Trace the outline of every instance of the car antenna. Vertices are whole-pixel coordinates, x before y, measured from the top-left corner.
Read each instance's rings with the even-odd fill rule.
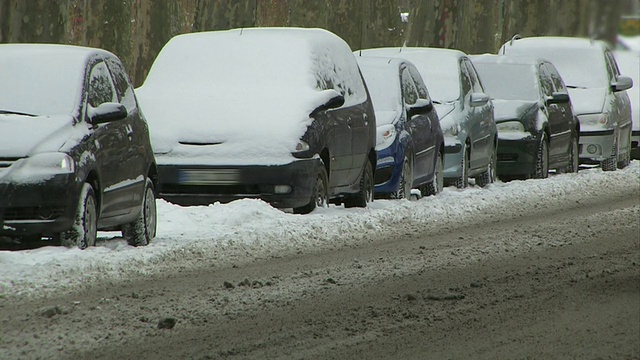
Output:
[[[510,45],[513,45],[513,43],[516,39],[517,40],[521,39],[521,36],[518,34],[516,34],[511,38],[510,43]]]
[[[242,35],[243,33],[244,28],[241,28],[240,30],[240,34],[238,35]]]

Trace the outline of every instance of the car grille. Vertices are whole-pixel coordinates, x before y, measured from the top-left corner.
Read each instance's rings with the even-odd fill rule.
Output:
[[[160,192],[164,194],[175,194],[196,195],[200,194],[205,195],[239,195],[256,196],[273,194],[273,186],[268,185],[246,184],[224,185],[204,185],[200,186],[194,185],[162,184]]]
[[[518,155],[516,154],[498,154],[497,159],[498,157],[498,161],[517,161],[518,159]]]
[[[7,221],[36,220],[54,220],[60,217],[64,212],[64,207],[12,207],[4,209],[4,220]]]

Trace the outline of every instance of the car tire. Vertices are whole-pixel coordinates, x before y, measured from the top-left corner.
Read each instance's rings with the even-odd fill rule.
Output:
[[[486,170],[481,174],[475,178],[476,184],[480,186],[480,187],[484,187],[494,182],[496,178],[497,154],[497,149],[495,146],[489,163]]]
[[[402,170],[400,176],[398,188],[396,192],[392,194],[392,198],[397,199],[402,199],[409,198],[411,194],[412,183],[413,177],[413,164],[410,157],[405,156],[403,162]]]
[[[611,156],[601,162],[601,167],[603,171],[614,171],[617,169],[618,151],[617,142],[613,144],[612,152],[613,152]]]
[[[569,164],[566,169],[567,174],[568,173],[577,173],[579,170],[579,141],[577,137],[573,137],[570,151],[570,155]]]
[[[538,145],[536,160],[535,171],[533,177],[537,179],[544,179],[548,177],[549,171],[549,154],[548,141],[545,134],[543,133]]]
[[[373,200],[374,181],[373,176],[373,169],[370,161],[366,160],[360,180],[359,192],[355,194],[345,196],[344,203],[344,208],[361,207],[366,207],[368,203],[372,202]]]
[[[157,222],[157,214],[156,201],[153,183],[149,178],[146,179],[141,211],[135,221],[122,226],[122,236],[126,239],[128,244],[132,246],[146,246],[152,241],[156,234]]]
[[[74,219],[74,223],[72,228],[60,234],[60,245],[67,247],[76,247],[83,249],[91,246],[95,246],[97,235],[97,226],[98,214],[97,203],[95,193],[91,184],[85,183],[81,189],[80,196]]]
[[[425,185],[424,190],[424,196],[430,196],[435,195],[442,192],[444,186],[443,171],[443,160],[441,152],[437,153],[436,163],[434,171],[434,176],[433,180]]]
[[[455,184],[456,188],[461,189],[468,187],[469,161],[470,156],[469,146],[465,145],[463,148],[463,151],[461,163],[461,175],[456,179]]]
[[[313,211],[317,207],[321,207],[326,208],[328,203],[329,196],[328,189],[328,177],[326,169],[324,165],[325,164],[321,164],[317,172],[315,185],[314,183],[313,195],[308,204],[300,207],[294,208],[293,211],[296,214],[307,214]]]

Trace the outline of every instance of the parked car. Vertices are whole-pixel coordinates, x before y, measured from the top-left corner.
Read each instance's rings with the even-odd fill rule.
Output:
[[[600,164],[603,170],[610,171],[627,166],[630,160],[632,122],[629,96],[623,91],[632,87],[632,81],[629,77],[620,75],[617,64],[610,50],[604,42],[589,39],[562,37],[542,37],[520,38],[516,37],[501,47],[499,54],[532,56],[548,60],[554,64],[565,82],[572,100],[573,106],[580,123],[580,162],[588,164]]]
[[[174,37],[165,45],[155,60],[145,82],[136,92],[149,121],[160,177],[159,196],[175,203],[186,205],[229,201],[242,198],[260,198],[279,208],[293,208],[294,213],[309,213],[317,206],[325,206],[326,202],[342,203],[347,207],[365,207],[373,198],[373,182],[376,163],[375,142],[376,130],[375,116],[368,92],[350,48],[341,38],[325,30],[293,28],[252,28],[184,34]]]
[[[470,57],[488,94],[492,97],[499,141],[497,173],[501,179],[520,178],[546,178],[550,169],[555,169],[561,172],[577,172],[579,164],[579,123],[573,112],[568,92],[560,75],[551,62],[535,58],[486,54]]]
[[[458,50],[427,48],[403,48],[382,48],[361,50],[362,56],[384,56],[404,58],[412,62],[417,67],[429,90],[439,116],[445,144],[444,175],[445,184],[463,188],[467,186],[469,177],[474,177],[477,185],[484,186],[494,181],[496,177],[497,146],[498,140],[492,105],[489,97],[485,92],[474,68],[467,55]]]
[[[640,52],[627,51],[623,50],[614,51],[614,55],[621,72],[632,78],[633,86],[627,90],[627,94],[629,97],[631,106],[632,128],[631,149],[631,157],[635,159],[640,159]]]
[[[444,144],[438,116],[423,80],[415,66],[407,60],[394,58],[356,56],[359,65],[373,100],[377,125],[377,138],[376,142],[377,160],[374,190],[376,197],[397,198],[408,198],[413,188],[421,189],[423,195],[434,195],[442,190],[443,184]]]
[[[104,50],[66,45],[20,44],[2,44],[0,48],[0,175],[0,236],[38,241],[44,237],[58,241],[63,245],[83,248],[95,245],[97,230],[120,230],[131,245],[145,245],[154,238],[156,230],[155,190],[157,174],[146,122],[140,111],[128,76],[120,60],[114,55]]]

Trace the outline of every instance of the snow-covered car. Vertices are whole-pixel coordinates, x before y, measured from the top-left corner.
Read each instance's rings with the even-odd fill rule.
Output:
[[[26,241],[47,238],[66,246],[88,247],[94,245],[98,230],[120,230],[131,245],[146,245],[156,234],[156,211],[154,189],[157,174],[146,122],[139,110],[132,86],[120,60],[109,52],[98,49],[65,45],[21,44],[0,44],[0,155],[0,237],[18,238]]]
[[[618,50],[613,52],[621,72],[632,78],[633,86],[626,91],[630,99],[632,118],[632,137],[631,141],[632,153],[632,158],[640,159],[640,52],[635,52],[622,50]]]
[[[498,132],[498,159],[497,172],[500,179],[519,178],[546,178],[550,168],[563,172],[577,172],[579,164],[579,123],[573,112],[568,91],[558,71],[550,62],[536,58],[485,54],[470,57],[487,93],[492,97],[495,119]]]
[[[292,208],[295,213],[309,213],[317,206],[325,206],[326,202],[342,203],[347,207],[365,207],[373,198],[373,181],[376,162],[375,144],[376,126],[372,103],[353,54],[345,41],[327,30],[294,28],[250,28],[185,34],[174,37],[165,45],[155,60],[143,85],[136,91],[150,126],[153,145],[159,168],[159,196],[171,202],[186,205],[225,202],[243,198],[259,198],[279,208]]]
[[[378,156],[374,190],[376,197],[408,198],[412,188],[419,188],[424,195],[434,195],[442,190],[443,179],[444,144],[438,116],[423,80],[415,66],[407,60],[395,58],[377,57],[361,57],[356,51],[356,58],[368,87],[374,105],[377,127],[376,151]]]
[[[444,170],[445,185],[454,185],[460,188],[467,187],[469,177],[474,177],[477,185],[484,186],[494,181],[496,177],[497,148],[498,140],[492,105],[489,97],[485,92],[474,68],[467,55],[457,50],[445,49],[400,47],[402,48],[378,48],[359,51],[363,56],[382,56],[403,58],[409,60],[417,67],[427,86],[440,119],[440,123],[444,136],[445,147]]]
[[[561,37],[539,37],[523,38],[516,37],[502,46],[498,54],[534,56],[550,61],[558,70],[564,80],[569,91],[573,106],[580,123],[580,162],[588,164],[600,164],[603,170],[611,171],[628,166],[630,159],[632,126],[630,100],[625,90],[632,87],[632,79],[620,74],[614,57],[606,43],[592,39]]]

